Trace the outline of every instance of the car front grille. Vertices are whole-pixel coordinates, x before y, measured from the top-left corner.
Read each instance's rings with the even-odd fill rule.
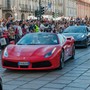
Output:
[[[4,60],[3,65],[3,66],[12,67],[18,68],[18,63],[9,61]]]
[[[75,45],[78,46],[80,46],[85,45],[85,41],[75,41]]]
[[[49,61],[45,61],[41,62],[38,62],[32,63],[32,68],[36,68],[49,67],[52,65]],[[18,63],[17,62],[13,62],[5,60],[4,59],[3,66],[9,67],[18,68]],[[20,68],[29,68],[29,66],[20,66]]]
[[[51,65],[52,64],[48,61],[42,61],[44,62],[40,62],[32,63],[32,68],[37,68],[46,67],[50,67]]]
[[[26,66],[22,65],[24,66],[20,66],[20,68],[28,68],[30,66]]]

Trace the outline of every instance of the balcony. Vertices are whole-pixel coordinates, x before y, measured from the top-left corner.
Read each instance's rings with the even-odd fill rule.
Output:
[[[12,11],[11,7],[2,7],[2,10],[5,11]]]
[[[30,12],[31,10],[32,9],[28,8],[28,6],[23,4],[18,5],[20,6],[20,9],[18,9],[22,12]]]
[[[2,5],[0,5],[0,10],[2,7]]]
[[[86,3],[90,5],[90,0],[78,0],[79,3],[79,1],[85,3]]]
[[[30,12],[30,9],[29,8],[21,7],[20,10],[22,12]]]

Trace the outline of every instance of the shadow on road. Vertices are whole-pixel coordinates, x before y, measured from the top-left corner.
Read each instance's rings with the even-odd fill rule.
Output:
[[[56,69],[50,70],[32,70],[34,71],[30,70],[13,70],[7,69],[3,72],[6,73],[13,73],[24,74],[37,73],[48,73],[54,71]]]

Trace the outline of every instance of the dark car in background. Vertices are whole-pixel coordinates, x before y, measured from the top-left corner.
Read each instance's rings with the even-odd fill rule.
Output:
[[[73,36],[75,40],[75,46],[82,46],[87,47],[90,43],[90,31],[88,27],[86,26],[70,26],[64,30],[63,33],[65,36]]]

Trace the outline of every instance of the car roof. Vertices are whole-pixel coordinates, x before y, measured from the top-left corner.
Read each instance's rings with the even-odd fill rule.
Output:
[[[47,32],[38,32],[36,33],[28,33],[28,35],[31,34],[53,34],[57,35],[59,33],[55,33]]]
[[[82,25],[78,26],[68,26],[71,27],[84,27],[84,28],[88,26],[83,26],[85,25],[81,26]]]

